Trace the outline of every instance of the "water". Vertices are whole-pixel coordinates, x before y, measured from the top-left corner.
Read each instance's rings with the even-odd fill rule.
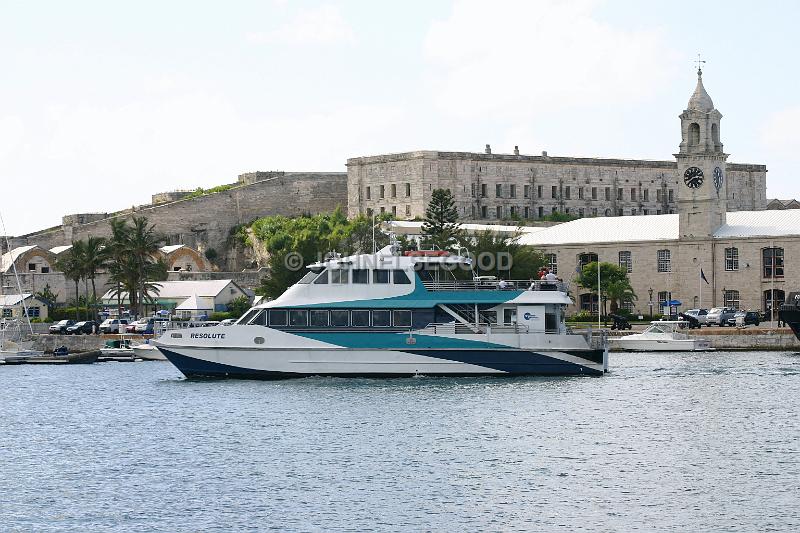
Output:
[[[317,378],[278,382],[236,381],[189,382],[168,363],[112,363],[66,367],[0,367],[0,491],[0,529],[7,532],[284,531],[691,531],[800,531],[800,424],[797,416],[800,393],[800,354],[751,352],[700,354],[612,354],[613,373],[603,378],[448,379],[356,380]]]

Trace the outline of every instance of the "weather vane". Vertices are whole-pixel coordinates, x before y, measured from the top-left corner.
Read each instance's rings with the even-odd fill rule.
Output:
[[[698,74],[701,74],[702,72],[701,68],[704,63],[705,65],[706,61],[701,59],[701,56],[698,52],[696,62],[697,64]]]

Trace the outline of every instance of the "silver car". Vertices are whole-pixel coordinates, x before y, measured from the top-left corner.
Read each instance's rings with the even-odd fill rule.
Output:
[[[697,319],[701,326],[704,325],[708,325],[707,318],[709,311],[705,309],[692,309],[685,311],[685,314],[691,316],[696,319]]]

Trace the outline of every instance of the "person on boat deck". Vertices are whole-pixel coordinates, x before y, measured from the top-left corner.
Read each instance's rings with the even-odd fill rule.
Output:
[[[538,279],[543,280],[544,280],[547,273],[547,269],[543,267],[539,270],[538,275]]]
[[[501,290],[505,290],[509,288],[509,285],[507,281],[501,278],[498,284],[498,288]]]
[[[557,277],[552,271],[548,270],[544,278],[545,280],[550,281],[558,281]]]

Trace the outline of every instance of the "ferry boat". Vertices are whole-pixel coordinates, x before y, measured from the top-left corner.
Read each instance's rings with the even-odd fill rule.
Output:
[[[785,324],[789,326],[798,340],[800,340],[800,292],[791,292],[783,305],[781,305],[778,315],[780,320]]]
[[[153,343],[186,377],[214,377],[276,379],[315,376],[366,377],[518,375],[601,375],[608,370],[608,344],[605,330],[573,332],[564,324],[565,307],[571,303],[565,283],[545,281],[509,281],[480,278],[457,280],[452,271],[459,268],[472,273],[470,257],[438,251],[397,253],[397,247],[390,244],[376,253],[333,258],[310,265],[308,273],[278,298],[253,307],[233,325],[167,331]]]

